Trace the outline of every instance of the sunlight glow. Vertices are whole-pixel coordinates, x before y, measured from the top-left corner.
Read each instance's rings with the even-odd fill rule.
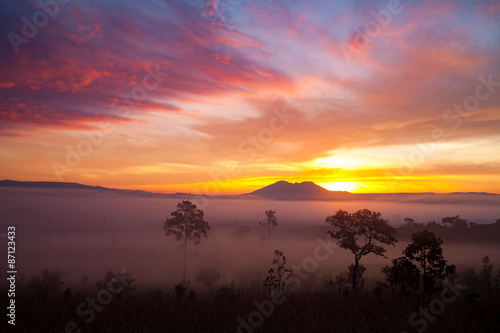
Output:
[[[346,191],[350,192],[354,191],[359,187],[357,183],[351,182],[333,182],[329,183],[319,183],[317,184],[325,188],[330,191]]]
[[[333,157],[317,158],[310,163],[310,167],[331,168],[354,169],[363,165],[364,163],[360,160],[348,157],[338,156],[331,156]]]

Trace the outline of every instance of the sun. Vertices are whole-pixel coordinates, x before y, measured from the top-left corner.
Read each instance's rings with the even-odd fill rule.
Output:
[[[318,185],[319,185],[330,191],[346,191],[351,192],[355,190],[359,187],[356,183],[350,182],[330,182],[328,183],[318,183]]]

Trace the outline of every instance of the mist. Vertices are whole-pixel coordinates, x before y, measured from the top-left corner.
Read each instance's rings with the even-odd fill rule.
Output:
[[[5,233],[9,225],[16,225],[17,259],[19,273],[28,277],[38,274],[45,269],[63,271],[67,287],[82,288],[82,276],[89,276],[89,286],[100,280],[109,269],[125,270],[135,276],[138,288],[169,287],[182,280],[183,251],[173,237],[166,237],[162,225],[181,199],[147,198],[85,190],[61,190],[1,188],[0,193],[1,232]],[[205,216],[211,227],[208,238],[203,238],[200,245],[188,244],[187,277],[193,287],[203,291],[204,285],[195,279],[201,271],[208,268],[216,269],[222,276],[217,285],[261,283],[271,265],[275,248],[283,251],[290,267],[300,267],[306,257],[312,257],[319,239],[324,239],[329,226],[325,224],[325,218],[341,208],[350,212],[365,208],[378,212],[394,226],[400,226],[406,216],[418,222],[441,221],[442,217],[456,215],[477,223],[492,223],[500,217],[500,205],[496,202],[489,202],[482,205],[442,203],[435,204],[377,201],[335,202],[323,201],[279,201],[248,199],[210,199],[204,208]],[[459,271],[469,267],[479,268],[482,256],[488,255],[494,265],[500,264],[500,247],[488,244],[444,242],[444,254],[449,263],[455,264]],[[304,280],[304,286],[314,287],[346,269],[353,261],[351,252],[338,248]],[[380,277],[380,268],[390,264],[390,260],[400,256],[408,241],[400,238],[397,246],[388,248],[387,259],[368,254],[361,263],[368,268],[365,275],[368,283]],[[270,243],[267,239],[267,231],[258,224],[265,219],[264,210],[275,209],[279,226],[273,230]],[[249,226],[251,233],[242,239],[233,235],[241,226]],[[6,247],[5,241],[0,246]]]

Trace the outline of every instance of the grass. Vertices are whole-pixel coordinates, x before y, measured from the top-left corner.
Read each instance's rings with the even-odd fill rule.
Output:
[[[68,322],[75,320],[82,332],[118,332],[122,333],[185,332],[237,332],[239,323],[236,318],[241,317],[247,322],[250,314],[254,312],[254,321],[259,319],[254,301],[261,302],[270,298],[264,289],[241,286],[231,289],[232,293],[228,292],[200,292],[180,299],[175,296],[174,289],[141,291],[115,298],[99,312],[89,324],[84,321],[90,316],[79,316],[75,311],[82,302],[86,303],[87,297],[95,297],[97,292],[87,294],[77,293],[70,296],[60,294],[38,299],[34,294],[26,292],[16,295],[16,332],[28,333],[41,332],[64,332]],[[423,325],[411,326],[408,320],[411,314],[419,311],[421,300],[417,297],[397,297],[388,291],[378,299],[370,290],[363,290],[356,297],[338,295],[333,289],[326,287],[312,290],[286,291],[285,300],[281,305],[275,305],[269,316],[262,315],[263,322],[258,327],[254,328],[254,332],[324,332],[353,333],[357,332],[384,333],[408,331],[414,332]],[[420,332],[500,332],[500,290],[493,290],[481,295],[475,305],[468,304],[464,296],[460,296],[452,304],[447,304],[442,314],[437,316],[434,322],[427,321],[427,328]],[[6,293],[2,303],[6,304]],[[239,332],[250,332],[241,328]]]

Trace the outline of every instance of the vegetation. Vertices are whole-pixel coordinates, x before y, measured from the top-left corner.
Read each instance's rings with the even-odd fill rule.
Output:
[[[367,269],[364,265],[360,264],[359,265],[355,271],[356,265],[352,264],[348,266],[348,275],[347,273],[348,283],[353,286],[355,285],[354,279],[356,282],[356,288],[359,289],[363,289],[365,284],[365,279],[364,281],[363,275]]]
[[[423,288],[422,299],[425,300],[425,295],[434,291],[435,283],[437,279],[444,279],[449,274],[454,273],[455,269],[455,265],[447,265],[446,261],[443,256],[443,251],[442,247],[443,241],[432,232],[424,230],[412,234],[411,242],[403,252],[406,258],[419,264],[422,270],[422,284]]]
[[[500,238],[500,218],[495,223],[487,224],[480,224],[461,219],[457,216],[455,217],[443,217],[441,223],[433,221],[422,223],[417,222],[410,218],[406,218],[404,224],[397,230],[398,240],[403,240],[410,239],[413,233],[426,229],[440,236],[443,241],[468,242],[497,242]],[[457,223],[450,223],[450,221],[456,221],[461,220]]]
[[[346,294],[348,292],[349,288],[349,284],[353,285],[351,281],[350,283],[349,272],[343,272],[335,276],[335,279],[329,281],[329,285],[331,285],[335,287],[338,291],[338,295]]]
[[[268,289],[261,284],[262,288],[245,285],[219,287],[214,293],[190,290],[184,283],[174,287],[139,289],[114,300],[100,310],[92,322],[88,323],[74,311],[78,306],[97,296],[97,290],[92,288],[86,292],[78,290],[65,298],[62,289],[48,297],[40,299],[24,285],[17,295],[16,299],[18,312],[31,314],[16,322],[16,332],[24,333],[41,332],[64,332],[68,322],[74,321],[83,332],[238,332],[238,316],[247,319],[250,314],[258,310],[253,303],[269,299]],[[386,333],[406,331],[415,333],[419,327],[410,324],[408,317],[422,306],[419,299],[411,296],[404,298],[393,297],[391,293],[383,293],[378,297],[368,289],[360,290],[355,298],[340,295],[325,284],[314,288],[285,291],[286,299],[281,305],[275,305],[272,314],[265,318],[255,332],[365,332]],[[458,332],[481,333],[486,332],[498,332],[500,328],[500,288],[493,288],[490,292],[480,291],[479,285],[446,306],[445,310],[426,328],[425,333]],[[463,274],[459,273],[459,281],[464,284]],[[1,297],[5,302],[6,297],[3,293]],[[440,293],[435,293],[433,297],[439,297]]]
[[[336,228],[328,233],[333,237],[338,240],[338,245],[342,248],[349,250],[354,254],[354,265],[350,271],[353,292],[356,293],[358,288],[358,277],[359,263],[362,257],[372,253],[378,256],[385,257],[386,249],[376,242],[387,245],[394,245],[397,241],[395,237],[396,232],[394,228],[388,224],[387,220],[382,219],[380,212],[373,212],[367,209],[363,209],[351,214],[343,210],[338,210],[335,215],[330,216],[326,218],[326,222]]]
[[[199,245],[202,237],[208,237],[207,233],[210,229],[209,223],[204,220],[204,212],[196,207],[197,206],[189,201],[183,201],[177,205],[177,210],[171,213],[171,217],[166,220],[164,224],[163,230],[166,231],[166,236],[174,235],[176,241],[183,241],[184,255],[183,281],[186,281],[186,261],[187,245],[188,241],[194,241],[194,245]]]
[[[216,283],[221,279],[221,275],[220,272],[214,269],[210,268],[203,270],[197,275],[196,280],[202,282],[209,290],[213,290],[213,287],[214,289]]]
[[[462,229],[466,229],[468,226],[468,221],[460,218],[458,214],[457,216],[453,217],[446,217],[442,218],[442,221],[443,225],[448,225],[452,228]]]
[[[405,296],[408,292],[412,291],[416,291],[419,287],[420,283],[420,271],[408,258],[404,257],[400,257],[392,260],[392,266],[386,266],[382,269],[382,273],[386,274],[386,282],[388,287],[393,291],[398,291],[400,295]]]
[[[129,275],[129,274],[123,271],[121,272],[117,272],[113,270],[109,270],[105,275],[103,280],[98,280],[95,285],[97,290],[116,289],[120,291],[117,294],[117,296],[121,297],[128,294],[134,293],[137,287],[137,286],[132,284],[135,279],[136,278]],[[117,275],[125,275],[130,278],[123,283],[117,279]]]
[[[27,289],[33,292],[37,298],[41,299],[60,292],[65,282],[62,280],[63,276],[63,273],[59,271],[50,272],[49,270],[43,270],[40,275],[34,276],[30,279],[27,285]]]
[[[271,269],[250,282],[225,284],[220,271],[209,266],[198,272],[196,280],[207,288],[194,289],[184,280],[176,285],[144,289],[136,288],[135,278],[125,273],[106,271],[102,280],[92,281],[85,275],[82,279],[82,290],[73,290],[64,283],[62,272],[45,270],[39,275],[26,279],[21,276],[16,287],[16,306],[19,314],[31,314],[16,321],[16,332],[63,332],[71,321],[79,330],[68,330],[76,332],[280,332],[423,332],[500,332],[500,269],[494,277],[495,268],[487,255],[482,258],[479,273],[471,267],[458,271],[444,259],[443,240],[431,228],[455,232],[462,229],[464,225],[449,222],[428,228],[408,218],[399,230],[413,230],[401,257],[391,259],[381,272],[386,279],[382,282],[365,280],[366,267],[359,262],[361,258],[371,253],[386,258],[386,245],[394,245],[396,230],[380,217],[380,213],[363,210],[350,214],[341,210],[326,220],[335,228],[328,233],[337,240],[339,247],[352,251],[355,261],[345,272],[337,272],[316,284],[293,288],[287,283],[294,274],[286,265],[287,261],[282,251],[275,250]],[[187,201],[182,201],[164,224],[165,233],[183,241],[185,250],[188,240],[198,244],[211,228],[203,218],[203,212]],[[429,309],[434,315],[426,323],[418,316],[422,309]],[[77,310],[83,305],[87,312],[94,308],[92,316],[80,316]],[[447,298],[438,314],[432,306],[438,304],[445,294]],[[271,302],[274,293],[281,295],[280,302]],[[469,223],[467,229],[480,228]],[[0,298],[5,302],[7,296],[4,292]],[[425,296],[430,302],[422,304]],[[88,303],[96,298],[99,303]],[[246,227],[241,234],[248,235]],[[446,288],[455,288],[453,294]]]
[[[282,295],[284,291],[286,283],[288,280],[289,276],[292,272],[292,270],[285,267],[286,263],[286,257],[284,256],[282,251],[275,250],[275,257],[272,262],[273,268],[269,269],[268,274],[263,284],[268,288],[270,296],[275,292],[280,295]]]
[[[272,228],[274,228],[278,226],[278,224],[277,219],[275,214],[276,212],[272,210],[266,210],[265,212],[266,218],[267,218],[265,222],[261,222],[259,223],[260,225],[268,230],[268,239],[270,242],[271,238],[271,232]]]
[[[490,264],[489,258],[490,257],[486,256],[482,258],[482,265],[483,263],[482,269],[479,274],[479,277],[481,281],[482,285],[486,290],[490,290],[492,285],[492,273],[493,265]]]

